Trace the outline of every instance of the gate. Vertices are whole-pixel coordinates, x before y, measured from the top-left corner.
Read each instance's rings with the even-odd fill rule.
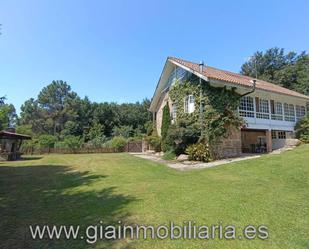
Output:
[[[137,141],[131,141],[127,143],[126,147],[126,151],[129,152],[137,152],[142,153],[143,151],[143,141],[141,140]]]

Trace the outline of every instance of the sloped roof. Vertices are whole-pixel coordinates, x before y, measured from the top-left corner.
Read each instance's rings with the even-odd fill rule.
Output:
[[[202,75],[210,79],[228,82],[236,85],[240,85],[246,87],[252,87],[252,81],[254,78],[235,73],[215,68],[214,67],[204,66],[203,69]],[[263,90],[296,97],[304,98],[309,100],[309,96],[305,95],[271,83],[258,79],[256,82],[256,88]],[[200,64],[192,62],[173,57],[168,57],[168,59],[171,63],[175,62],[196,72],[200,74],[199,65]]]
[[[29,136],[24,134],[20,134],[7,131],[3,131],[5,130],[1,131],[0,132],[0,139],[23,139],[28,140],[26,139],[31,139],[31,136]]]

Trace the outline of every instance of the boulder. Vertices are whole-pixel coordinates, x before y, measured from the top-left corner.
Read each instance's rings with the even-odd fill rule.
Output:
[[[188,161],[188,155],[184,154],[180,154],[177,158],[178,161]]]

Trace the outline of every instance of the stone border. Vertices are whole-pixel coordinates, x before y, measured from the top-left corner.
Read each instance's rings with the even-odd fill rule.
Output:
[[[244,154],[242,156],[235,158],[224,159],[211,162],[208,163],[196,162],[187,161],[181,162],[164,160],[159,156],[153,154],[139,153],[129,153],[140,158],[146,159],[149,160],[163,164],[169,167],[177,170],[184,171],[198,169],[208,168],[240,161],[258,158],[262,156],[260,155]]]

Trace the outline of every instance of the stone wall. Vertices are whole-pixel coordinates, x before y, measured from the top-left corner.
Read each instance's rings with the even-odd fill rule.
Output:
[[[221,139],[214,147],[213,145],[213,152],[216,159],[220,159],[234,157],[240,156],[242,152],[241,143],[241,133],[240,129],[232,128],[229,131],[229,135],[225,138]]]

